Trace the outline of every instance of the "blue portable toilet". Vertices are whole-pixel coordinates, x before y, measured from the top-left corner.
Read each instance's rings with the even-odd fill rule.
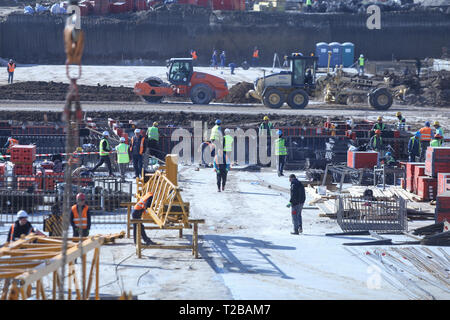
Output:
[[[342,44],[342,63],[344,67],[350,67],[354,62],[354,44],[350,42],[346,42]]]
[[[332,52],[330,63],[330,68],[334,68],[337,64],[338,66],[342,64],[342,46],[340,43],[336,42],[333,42],[329,44],[330,51]]]
[[[315,55],[318,59],[318,67],[327,67],[328,63],[328,56],[329,46],[328,44],[324,42],[319,42],[321,43],[316,43],[316,51]]]

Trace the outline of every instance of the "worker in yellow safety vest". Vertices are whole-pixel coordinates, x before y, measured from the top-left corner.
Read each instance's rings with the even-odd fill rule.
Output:
[[[218,119],[215,122],[215,126],[211,129],[210,140],[212,142],[217,145],[221,140],[221,139],[223,136],[222,129],[220,125],[222,120]]]
[[[142,197],[140,199],[135,205],[133,209],[132,216],[133,219],[141,219],[143,214],[145,210],[151,206],[153,198],[153,194],[152,192],[148,192]],[[147,235],[145,231],[144,225],[142,223],[141,228],[141,237],[145,244],[148,245],[157,244],[151,240]],[[136,245],[137,231],[137,225],[135,222],[133,225],[133,230],[134,230],[133,234],[134,242]]]
[[[91,226],[91,214],[89,208],[86,204],[86,197],[84,193],[78,193],[76,197],[76,204],[72,206],[71,211],[70,219],[70,223],[73,229],[73,237],[86,237],[89,235],[89,231]]]
[[[358,75],[360,76],[364,76],[365,60],[365,59],[363,55],[364,54],[360,54],[360,58],[359,56],[357,63],[358,63]]]
[[[442,144],[442,136],[439,134],[435,134],[434,138],[430,143],[430,147],[440,147]]]
[[[159,146],[159,140],[160,134],[159,136],[158,122],[153,122],[153,123],[152,127],[149,127],[147,131],[148,142],[148,146],[149,154],[158,158],[159,158],[159,151],[160,153]]]
[[[278,133],[278,137],[275,141],[275,154],[278,158],[278,176],[284,176],[283,171],[286,160],[287,154],[287,148],[285,144],[285,139],[284,139],[282,130],[278,130],[277,135]]]
[[[306,10],[307,12],[311,12],[312,5],[312,1],[311,0],[307,0],[305,1],[306,3]]]
[[[121,137],[119,145],[117,145],[115,149],[117,153],[117,162],[119,166],[119,170],[121,178],[121,182],[125,180],[125,172],[128,165],[130,161],[130,152],[128,144],[125,143],[126,140],[125,137]]]
[[[99,146],[99,153],[100,159],[98,163],[91,169],[88,171],[93,172],[95,172],[97,168],[106,163],[107,167],[108,167],[109,175],[110,177],[114,176],[113,174],[111,162],[109,155],[112,149],[111,150],[110,144],[108,139],[109,137],[109,133],[108,131],[104,131],[102,135],[103,135],[103,137],[100,141]]]
[[[233,150],[233,145],[234,139],[231,135],[230,136],[231,130],[227,128],[224,132],[225,133],[224,140],[224,147],[223,149],[225,153],[225,155],[231,155],[231,154]]]
[[[443,129],[440,125],[439,121],[435,121],[433,125],[436,131],[435,132],[435,133],[440,135],[442,137],[440,141],[440,145],[441,147],[444,141],[444,133]]]

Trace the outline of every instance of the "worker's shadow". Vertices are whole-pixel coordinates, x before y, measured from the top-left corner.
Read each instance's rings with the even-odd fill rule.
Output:
[[[199,252],[201,256],[211,267],[217,273],[239,273],[262,274],[275,276],[279,276],[284,279],[294,279],[287,275],[270,259],[270,255],[261,251],[261,249],[282,250],[296,250],[296,247],[274,245],[270,242],[247,237],[242,237],[215,235],[201,235],[202,243],[199,247]],[[242,257],[241,260],[235,255],[241,253]],[[222,265],[218,265],[218,261],[222,261]],[[214,255],[219,254],[220,258]]]

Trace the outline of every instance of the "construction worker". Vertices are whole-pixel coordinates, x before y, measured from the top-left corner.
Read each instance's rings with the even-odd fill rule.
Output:
[[[197,54],[195,50],[191,49],[190,52],[191,56],[193,60],[193,65],[196,65],[196,63],[198,59],[198,58]]]
[[[227,174],[230,169],[230,161],[228,156],[222,150],[218,149],[217,152],[216,157],[215,155],[213,164],[214,168],[215,173],[216,171],[217,182],[218,192],[221,192],[221,185],[222,187],[222,191],[224,191],[225,186],[227,178]]]
[[[125,137],[121,137],[119,145],[117,145],[115,149],[117,153],[117,162],[119,166],[119,170],[121,178],[121,182],[125,180],[125,172],[128,165],[130,161],[130,153],[129,146],[124,142],[126,141]]]
[[[75,168],[82,166],[83,162],[83,155],[81,154],[83,151],[81,147],[77,147],[75,151],[73,152],[72,157],[71,159],[73,164]]]
[[[34,233],[40,235],[46,235],[36,229],[34,229],[30,222],[28,220],[28,215],[26,211],[22,210],[20,210],[17,214],[16,218],[18,219],[12,224],[12,225],[9,230],[6,243],[7,242],[12,242],[18,240],[23,235],[27,235],[31,233]]]
[[[311,12],[312,5],[312,1],[310,0],[305,0],[306,6],[306,12]]]
[[[234,138],[230,135],[231,131],[230,129],[226,128],[224,132],[225,133],[224,138],[224,148],[223,148],[225,155],[231,155],[233,148],[233,146]]]
[[[364,54],[360,54],[360,56],[357,63],[358,63],[358,75],[360,76],[364,76],[365,60],[364,56],[362,55]]]
[[[114,176],[113,174],[112,167],[109,155],[110,151],[112,150],[108,139],[109,137],[109,133],[108,131],[104,131],[102,135],[103,135],[103,137],[100,141],[99,146],[99,153],[100,159],[98,163],[91,169],[89,171],[93,173],[99,167],[105,163],[106,163],[109,173],[109,177]]]
[[[11,147],[15,146],[13,145],[17,145],[19,144],[19,140],[15,139],[11,137],[9,137],[5,145],[4,144],[4,148],[7,148],[6,154],[7,153],[9,154],[11,151]]]
[[[228,66],[230,67],[230,71],[233,76],[235,74],[234,71],[236,67],[236,64],[234,62],[230,62]]]
[[[76,204],[73,205],[71,209],[70,221],[73,231],[73,237],[88,237],[91,225],[91,214],[89,208],[85,203],[86,197],[84,193],[78,193],[76,197]]]
[[[290,233],[297,235],[302,233],[302,211],[306,197],[305,193],[305,189],[302,183],[296,178],[295,174],[291,174],[289,177],[290,184],[290,199],[287,205],[288,208],[291,208],[291,213],[294,231]]]
[[[425,160],[425,156],[427,147],[429,146],[432,138],[432,130],[430,126],[430,122],[426,120],[424,128],[423,126],[419,131],[420,133],[421,149],[420,162],[424,162]]]
[[[252,67],[256,67],[258,65],[259,55],[259,51],[257,47],[254,47],[254,50],[252,56]]]
[[[443,138],[440,140],[441,146],[442,146],[444,138],[444,133],[443,129],[440,125],[439,121],[435,121],[433,125],[436,131],[435,132],[435,133],[440,135]]]
[[[212,64],[211,66],[215,68],[213,69],[217,69],[218,61],[218,55],[217,50],[213,50],[212,58],[211,62],[212,60]]]
[[[212,158],[214,158],[215,154],[215,146],[211,141],[207,140],[203,142],[202,142],[199,147],[198,146],[197,152],[201,152],[201,165],[208,167],[209,164],[205,161],[204,156],[204,151],[207,147],[209,150],[211,159]]]
[[[144,212],[151,205],[153,197],[153,193],[149,192],[148,192],[136,203],[133,209],[132,214],[132,218],[135,219],[141,219]],[[141,237],[145,244],[148,245],[157,244],[151,240],[147,235],[145,231],[144,225],[142,223],[141,228]],[[134,242],[136,245],[137,231],[137,223],[133,224],[133,228],[134,232],[133,233]]]
[[[226,56],[225,51],[221,51],[223,52],[220,55],[220,63],[222,70],[225,66]]]
[[[421,60],[419,58],[415,58],[416,62],[415,64],[416,68],[416,72],[418,73],[416,73],[417,77],[420,77],[421,65],[422,67]]]
[[[420,158],[421,152],[421,148],[420,137],[421,135],[419,131],[417,131],[414,136],[411,137],[408,143],[408,148],[409,162],[416,162],[416,158]]]
[[[222,120],[218,119],[215,122],[215,126],[211,129],[210,140],[212,142],[216,144],[219,142],[223,135],[221,125],[220,127],[221,121]]]
[[[274,129],[274,127],[272,123],[270,121],[268,116],[267,115],[263,117],[263,122],[260,124],[259,129],[259,141],[260,147],[264,147],[264,141],[266,138],[266,145],[265,143],[267,157],[270,158],[271,156],[271,141],[272,131],[270,130]],[[270,166],[270,162],[266,165]]]
[[[285,140],[283,137],[283,132],[279,129],[277,133],[278,137],[275,141],[275,154],[278,158],[278,176],[284,176],[283,171],[286,160],[287,154],[287,148],[285,145]]]
[[[396,165],[396,161],[394,157],[393,157],[391,152],[386,152],[384,159],[384,163],[386,167],[392,167]]]
[[[382,116],[379,116],[377,119],[377,123],[375,123],[371,131],[375,131],[377,130],[384,131],[386,130],[386,126],[383,122]]]
[[[430,143],[430,146],[433,147],[440,147],[442,144],[442,138],[443,138],[440,134],[436,134],[435,133],[434,138]]]
[[[369,142],[369,148],[380,153],[384,149],[384,145],[383,140],[381,136],[381,130],[377,129],[376,131],[375,129],[375,135],[372,136]]]
[[[137,128],[134,132],[136,134],[132,137],[130,145],[130,150],[133,160],[133,165],[135,172],[135,178],[141,177],[142,170],[143,166],[143,155],[145,151],[145,140],[143,136],[141,134],[141,130]]]
[[[158,122],[154,121],[152,127],[149,127],[147,131],[148,143],[149,154],[155,157],[159,158],[159,137]]]
[[[8,84],[11,83],[12,85],[13,81],[14,71],[15,71],[16,65],[13,61],[14,60],[10,59],[7,65],[8,79]]]
[[[404,117],[402,116],[401,112],[397,112],[396,114],[397,120],[398,118],[397,127],[399,131],[405,131],[406,127],[406,121]]]

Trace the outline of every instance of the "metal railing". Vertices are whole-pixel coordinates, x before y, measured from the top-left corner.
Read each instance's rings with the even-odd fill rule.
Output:
[[[375,231],[381,233],[400,233],[408,230],[406,202],[403,198],[395,199],[379,199],[376,201],[367,200],[361,197],[341,196],[337,200],[338,204],[337,217],[337,221],[339,225],[344,232],[351,231]]]

